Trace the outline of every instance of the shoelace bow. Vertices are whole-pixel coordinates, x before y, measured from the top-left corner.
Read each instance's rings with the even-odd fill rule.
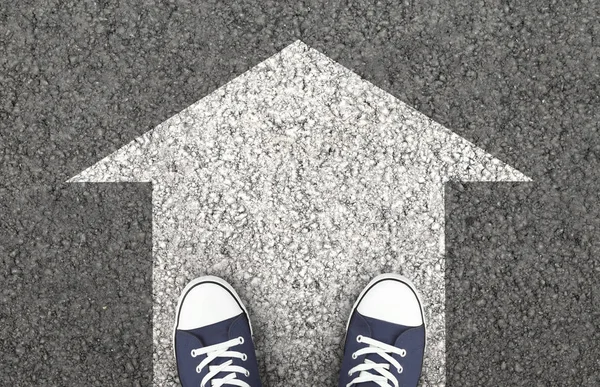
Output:
[[[243,353],[229,350],[230,348],[244,343],[244,337],[239,337],[225,342],[202,348],[191,350],[191,356],[196,357],[202,355],[208,355],[196,368],[196,373],[201,373],[206,366],[218,357],[223,357],[231,359],[219,365],[210,365],[208,374],[201,380],[201,387],[205,387],[210,380],[212,387],[219,387],[228,385],[232,386],[247,387],[251,387],[245,382],[237,378],[237,373],[244,374],[247,378],[250,374],[248,370],[240,366],[232,365],[233,361],[231,358],[238,358],[245,362],[248,356]],[[229,372],[226,376],[220,379],[212,379],[218,374],[222,372],[226,373]]]
[[[395,375],[389,371],[390,364],[394,366],[398,374],[403,373],[403,367],[388,353],[397,354],[402,357],[406,356],[406,350],[392,346],[362,335],[358,335],[356,339],[358,342],[367,344],[368,346],[360,349],[352,354],[352,358],[355,359],[359,356],[369,354],[377,354],[387,361],[387,364],[380,364],[365,358],[364,363],[360,364],[349,370],[348,375],[351,376],[356,372],[360,372],[359,376],[348,383],[345,387],[350,387],[354,385],[366,382],[374,382],[383,387],[389,387],[388,381],[391,381],[394,387],[399,387],[399,383]],[[379,375],[368,372],[370,371],[376,371]]]

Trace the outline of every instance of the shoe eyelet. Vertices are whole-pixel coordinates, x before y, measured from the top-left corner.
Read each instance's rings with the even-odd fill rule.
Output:
[[[195,349],[192,349],[191,352],[191,356],[195,358],[196,356],[196,354]]]
[[[239,344],[244,344],[245,341],[243,337],[240,336],[238,339],[239,340]]]
[[[201,372],[201,369],[198,367],[196,367],[196,372],[199,373]]]
[[[404,369],[400,366],[401,367],[397,369],[398,374],[402,374],[403,370]]]
[[[247,359],[247,355],[246,354],[242,354],[242,359],[241,357],[242,361],[246,361]]]
[[[407,351],[403,349],[400,351],[400,355],[401,357],[405,357],[407,353]]]
[[[352,376],[352,372],[350,370],[348,373],[348,376]]]
[[[250,372],[248,371],[246,371],[245,374],[246,377],[249,377],[250,376]]]
[[[352,359],[357,359],[357,356],[354,352],[352,355]]]
[[[362,335],[358,335],[356,338],[356,341],[360,343],[362,342],[363,335],[362,337]]]

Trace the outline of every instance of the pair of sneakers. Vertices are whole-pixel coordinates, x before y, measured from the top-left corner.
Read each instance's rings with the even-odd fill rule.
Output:
[[[421,373],[426,337],[422,305],[414,286],[405,278],[396,274],[384,274],[374,278],[361,293],[352,310],[346,329],[345,347],[338,387],[364,386],[416,387]],[[174,348],[179,378],[183,387],[218,387],[225,386],[260,387],[261,383],[248,313],[236,292],[228,283],[218,277],[208,276],[194,280],[186,286],[178,302],[174,334]]]

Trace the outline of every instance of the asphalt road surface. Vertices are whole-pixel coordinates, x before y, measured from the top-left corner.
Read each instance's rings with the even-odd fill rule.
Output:
[[[438,373],[445,376],[422,380],[422,385],[470,386],[475,385],[596,386],[600,384],[600,316],[599,267],[600,109],[600,5],[594,1],[573,3],[432,1],[416,2],[229,2],[77,1],[2,2],[0,9],[0,270],[0,384],[5,385],[153,385],[155,365],[168,360],[153,336],[153,195],[151,183],[70,183],[66,181],[278,52],[298,39],[532,179],[528,183],[452,182],[445,184],[445,363]],[[308,380],[323,374],[322,384],[333,385],[330,363],[306,360],[301,367],[272,367],[279,359],[260,353],[264,385],[278,386],[289,380]],[[319,293],[309,281],[296,282],[297,293],[316,298]],[[292,281],[301,275],[301,266],[289,265],[284,273]],[[181,286],[191,273],[171,273],[174,286]],[[290,338],[290,352],[311,338]],[[246,300],[254,299],[250,290],[237,289]],[[260,341],[277,332],[259,331]],[[394,242],[380,253],[384,256],[394,251]],[[339,349],[334,339],[322,346]]]

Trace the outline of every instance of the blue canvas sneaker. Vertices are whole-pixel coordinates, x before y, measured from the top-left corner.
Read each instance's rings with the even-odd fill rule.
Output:
[[[420,378],[426,338],[422,304],[413,285],[403,276],[395,274],[383,274],[375,278],[361,293],[352,310],[346,329],[345,347],[338,387],[381,387],[385,386],[404,387],[416,387]]]
[[[185,287],[179,299],[174,332],[174,350],[179,378],[183,387],[217,387],[226,386],[257,387],[261,386],[251,327],[247,312],[239,297],[230,285],[219,277],[205,276],[194,280]]]

